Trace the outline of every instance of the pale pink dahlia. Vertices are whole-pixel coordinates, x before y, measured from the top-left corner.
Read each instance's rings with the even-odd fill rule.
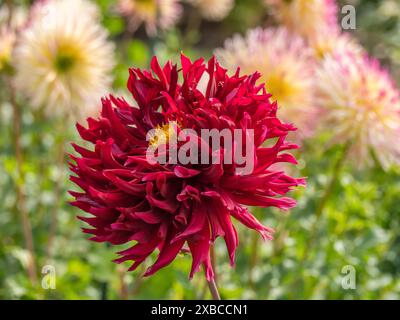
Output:
[[[264,83],[268,92],[272,94],[272,99],[278,102],[279,109],[278,113],[285,121],[299,124],[299,135],[309,135],[313,130],[315,122],[316,111],[313,93],[314,89],[314,75],[315,63],[312,50],[305,43],[301,37],[290,33],[284,28],[274,28],[264,29],[258,28],[248,32],[245,37],[238,35],[225,41],[224,48],[215,51],[223,66],[234,72],[239,65],[243,72],[248,73],[258,70],[261,74],[260,82]]]
[[[359,165],[367,165],[372,163],[372,152],[385,170],[393,163],[400,164],[400,98],[399,91],[387,71],[383,69],[378,61],[358,52],[354,52],[347,50],[335,50],[332,54],[325,57],[320,68],[317,72],[317,101],[323,111],[323,115],[321,125],[323,130],[329,130],[332,134],[332,143],[349,143],[352,157]]]
[[[342,32],[332,32],[329,30],[325,29],[315,35],[311,38],[309,40],[310,47],[313,49],[314,55],[317,60],[321,60],[326,56],[332,54],[335,50],[342,52],[347,50],[352,52],[356,54],[362,54],[366,52],[365,50],[355,37],[353,37],[350,33]]]

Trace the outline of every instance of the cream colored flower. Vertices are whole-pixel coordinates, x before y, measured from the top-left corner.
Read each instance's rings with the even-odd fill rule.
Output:
[[[265,0],[265,3],[271,7],[272,12],[276,19],[290,30],[290,31],[298,33],[307,39],[316,35],[322,30],[328,29],[332,31],[338,31],[337,16],[337,6],[335,0]]]
[[[359,166],[372,164],[371,150],[385,170],[393,163],[400,164],[400,98],[399,91],[386,71],[382,69],[378,61],[357,52],[355,53],[349,50],[336,50],[324,59],[320,68],[317,72],[317,101],[323,111],[321,126],[323,130],[329,130],[332,134],[332,143],[351,143],[350,153],[355,161]]]
[[[272,94],[272,99],[278,102],[280,116],[287,122],[294,123],[302,135],[307,135],[313,132],[315,111],[313,96],[313,74],[315,62],[312,56],[312,50],[306,46],[301,37],[291,34],[284,28],[260,29],[251,30],[244,38],[238,35],[226,40],[224,48],[217,50],[216,54],[223,65],[232,72],[238,67],[245,73],[261,72],[262,80],[265,84],[267,91]]]
[[[182,8],[179,0],[118,0],[117,11],[123,16],[127,18],[129,26],[131,32],[134,32],[143,22],[145,25],[146,31],[149,35],[153,36],[157,33],[157,29],[167,30],[176,24],[182,13]]]
[[[107,32],[100,26],[97,8],[93,3],[86,0],[51,0],[40,2],[34,7],[28,27],[23,30],[15,51],[15,66],[17,70],[15,81],[17,88],[29,97],[31,105],[37,108],[46,106],[48,114],[73,114],[85,115],[89,113],[91,108],[95,108],[98,104],[100,97],[106,94],[111,81],[111,72],[114,64],[113,45],[107,41]]]
[[[213,21],[219,21],[225,18],[230,12],[233,8],[234,4],[234,0],[187,0],[194,6],[199,9],[201,14],[205,19]]]

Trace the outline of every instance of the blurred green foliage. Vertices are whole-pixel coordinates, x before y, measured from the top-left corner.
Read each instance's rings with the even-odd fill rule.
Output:
[[[266,224],[276,229],[275,240],[265,243],[239,225],[240,244],[235,268],[230,268],[223,240],[219,239],[216,245],[218,283],[223,299],[400,299],[400,171],[398,167],[384,173],[378,166],[369,170],[355,171],[349,163],[343,168],[325,209],[319,219],[314,214],[328,183],[333,164],[339,153],[338,148],[325,148],[325,137],[318,137],[306,143],[299,153],[301,170],[300,175],[308,177],[308,187],[293,194],[300,204],[288,214],[268,209],[257,209],[256,216]],[[188,281],[191,259],[189,255],[180,255],[173,263],[150,278],[141,278],[142,269],[126,274],[127,265],[118,266],[110,261],[115,258],[116,249],[88,241],[80,229],[82,223],[75,218],[79,211],[66,203],[71,199],[66,191],[75,188],[68,180],[67,165],[61,166],[55,160],[62,144],[68,152],[72,152],[69,141],[79,140],[72,123],[66,125],[60,121],[51,122],[28,108],[23,108],[23,135],[21,141],[24,153],[23,181],[15,174],[17,164],[14,156],[12,110],[8,102],[8,92],[0,86],[0,183],[0,299],[119,299],[179,299],[210,298],[202,272],[198,273],[192,281]],[[115,91],[126,95],[127,68],[132,66],[147,67],[152,54],[156,54],[163,60],[176,59],[182,49],[190,57],[210,56],[214,47],[222,45],[225,38],[252,27],[269,25],[268,13],[261,0],[237,0],[235,8],[224,21],[216,23],[201,21],[191,7],[185,6],[186,15],[175,29],[158,35],[157,39],[149,39],[141,29],[133,37],[125,31],[125,22],[112,11],[113,1],[97,0],[103,12],[103,21],[116,45]],[[356,4],[358,29],[354,32],[369,50],[383,61],[400,82],[400,5],[397,0],[340,1]],[[20,216],[16,206],[16,185],[22,183],[33,231],[38,274],[47,263],[56,267],[56,290],[46,290],[40,285],[44,275],[39,273],[39,282],[32,286],[27,275],[27,253],[25,249]],[[45,257],[53,209],[57,210],[58,224],[54,245],[54,257],[50,260]],[[347,265],[354,266],[356,273],[356,288],[347,290],[342,287],[343,269]],[[61,182],[61,198],[57,200],[56,185]]]

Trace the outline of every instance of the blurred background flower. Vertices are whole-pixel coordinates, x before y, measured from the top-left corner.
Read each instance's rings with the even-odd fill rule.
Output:
[[[329,128],[333,134],[332,143],[350,143],[350,152],[358,165],[372,164],[371,150],[385,170],[393,163],[400,164],[400,145],[398,141],[400,134],[400,93],[387,71],[383,69],[378,61],[357,52],[350,51],[351,47],[347,47],[336,50],[330,55],[326,57],[317,73],[318,103],[324,110],[324,120],[321,125],[324,129]]]
[[[186,0],[193,5],[198,9],[199,9],[201,14],[205,19],[213,21],[218,21],[224,19],[229,13],[233,8],[234,4],[234,0]]]
[[[155,36],[158,28],[163,30],[167,30],[175,25],[179,19],[182,13],[182,8],[179,0],[118,0],[117,11],[126,18],[130,32],[134,32],[144,22],[148,35]]]
[[[329,30],[323,30],[310,39],[310,45],[314,52],[315,59],[322,59],[326,56],[332,54],[336,50],[342,52],[347,50],[352,52],[356,54],[360,54],[366,51],[365,50],[354,36],[349,33],[341,32],[332,32]]]
[[[301,134],[306,136],[312,133],[315,122],[316,110],[313,94],[314,90],[313,81],[315,63],[312,56],[312,52],[301,37],[290,33],[284,28],[270,28],[265,30],[258,28],[247,33],[245,37],[236,34],[232,39],[225,40],[224,49],[217,49],[216,54],[219,58],[223,66],[234,72],[239,66],[242,72],[247,73],[258,71],[262,76],[260,81],[265,84],[267,91],[272,94],[272,99],[278,101],[279,115],[286,121],[295,124]]]
[[[87,0],[49,0],[38,3],[32,10],[31,18],[28,27],[24,29],[16,47],[14,64],[17,71],[15,82],[20,92],[28,95],[33,108],[46,107],[48,115],[75,113],[81,115],[89,114],[98,104],[99,99],[106,93],[111,81],[110,73],[114,64],[114,47],[107,39],[107,32],[99,23],[99,14],[95,5]]]
[[[286,26],[290,31],[298,33],[308,39],[314,36],[322,30],[326,29],[334,31],[338,29],[337,19],[337,5],[335,0],[265,0],[266,4],[271,7],[273,14],[277,21]]]

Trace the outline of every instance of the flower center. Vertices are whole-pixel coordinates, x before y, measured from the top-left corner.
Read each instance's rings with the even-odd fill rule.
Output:
[[[149,15],[151,15],[155,14],[157,10],[156,3],[154,0],[135,0],[136,4],[136,5],[140,11]]]
[[[171,122],[161,125],[159,125],[155,128],[151,134],[151,137],[149,141],[149,145],[154,148],[156,148],[163,144],[166,144],[169,140],[170,138],[173,139],[176,137],[177,133],[177,128],[178,126],[176,122]]]
[[[71,54],[63,53],[58,53],[55,59],[55,66],[56,70],[62,73],[68,72],[68,71],[72,69],[75,64],[76,59]]]
[[[292,86],[290,82],[285,79],[285,76],[281,75],[271,75],[266,81],[266,88],[269,93],[272,94],[272,98],[282,105],[285,105],[285,102],[293,93],[294,88]]]

